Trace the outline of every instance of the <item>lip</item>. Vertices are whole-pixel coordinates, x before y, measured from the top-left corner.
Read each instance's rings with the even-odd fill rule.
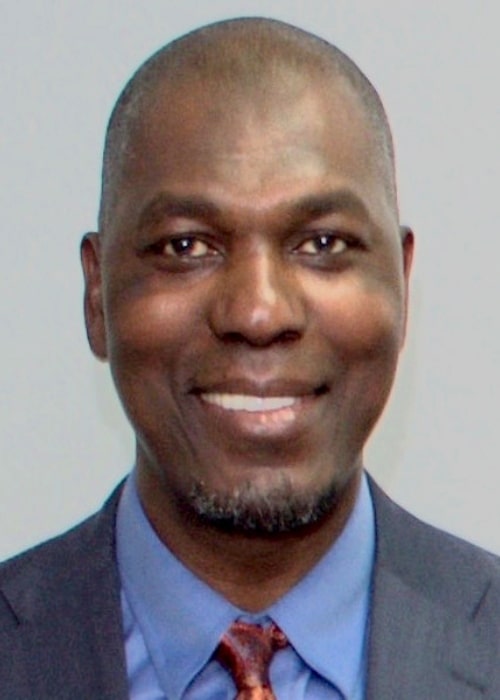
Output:
[[[317,396],[327,391],[326,383],[322,381],[306,381],[301,379],[279,378],[261,380],[250,378],[241,377],[220,381],[212,381],[199,384],[192,392],[199,395],[220,394],[250,396],[262,398],[285,397],[298,398],[312,396]]]
[[[291,407],[300,399],[293,396],[264,396],[243,394],[225,393],[203,393],[199,395],[203,401],[229,411],[243,411],[253,413],[263,412],[266,413],[278,411]]]
[[[324,384],[286,379],[258,382],[241,378],[230,381],[213,383],[195,391],[198,403],[207,419],[213,418],[217,426],[217,430],[234,437],[257,439],[258,438],[290,438],[306,429],[315,414],[320,398],[328,390]]]

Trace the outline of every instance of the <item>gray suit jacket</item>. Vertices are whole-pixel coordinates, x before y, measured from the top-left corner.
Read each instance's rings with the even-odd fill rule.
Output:
[[[377,549],[369,639],[367,700],[500,700],[500,560],[418,521],[389,500],[372,482],[377,528]],[[101,511],[68,533],[0,566],[0,700],[124,700],[128,697],[121,624],[119,582],[114,553],[114,524],[118,495],[116,491]]]

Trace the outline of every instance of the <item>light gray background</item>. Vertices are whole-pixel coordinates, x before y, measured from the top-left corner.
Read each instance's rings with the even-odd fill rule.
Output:
[[[418,243],[412,288],[410,332],[393,399],[367,453],[367,464],[391,495],[418,515],[500,553],[499,472],[496,447],[500,441],[498,388],[500,376],[500,321],[498,316],[500,233],[500,80],[499,3],[476,0],[381,0],[234,1],[102,0],[0,0],[0,144],[1,266],[0,559],[69,526],[98,507],[109,490],[133,462],[133,438],[115,398],[106,367],[98,364],[87,350],[81,311],[82,284],[78,258],[79,235],[95,226],[103,133],[111,106],[131,71],[151,52],[176,35],[201,24],[226,17],[264,14],[296,23],[335,42],[359,63],[382,94],[393,125],[398,156],[402,219],[415,227]]]

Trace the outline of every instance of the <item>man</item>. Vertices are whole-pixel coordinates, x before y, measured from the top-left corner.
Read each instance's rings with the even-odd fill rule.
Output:
[[[403,700],[499,698],[500,566],[496,559],[416,521],[388,500],[363,472],[362,449],[388,397],[405,332],[413,233],[399,224],[391,136],[382,105],[373,87],[346,56],[319,38],[272,20],[248,19],[219,23],[189,34],[161,50],[140,68],[120,97],[110,120],[105,150],[99,230],[82,240],[87,332],[94,354],[109,361],[116,386],[137,438],[136,469],[99,514],[67,534],[3,565],[0,574],[0,698],[21,698],[276,698]],[[266,647],[266,668],[259,675],[256,646]],[[251,654],[254,674],[234,664]]]

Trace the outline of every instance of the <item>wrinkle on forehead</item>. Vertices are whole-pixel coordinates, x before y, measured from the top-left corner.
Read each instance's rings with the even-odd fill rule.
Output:
[[[337,89],[322,96],[320,87],[302,78],[294,83],[290,95],[280,82],[275,92],[270,84],[261,95],[247,94],[244,89],[229,98],[219,86],[201,85],[193,81],[189,86],[176,87],[177,92],[165,91],[156,95],[150,106],[149,118],[140,121],[131,135],[128,158],[123,165],[131,174],[141,166],[146,169],[151,163],[143,162],[148,152],[160,156],[166,164],[179,165],[184,159],[193,170],[189,176],[195,179],[198,169],[204,178],[209,172],[217,179],[217,173],[225,177],[231,173],[249,183],[257,176],[256,186],[265,178],[281,173],[292,176],[299,169],[305,177],[324,176],[335,160],[344,164],[350,161],[366,169],[380,166],[375,142],[358,99],[340,82]]]
[[[319,85],[294,83],[293,99],[288,98],[285,90],[280,89],[277,99],[270,90],[259,100],[253,100],[243,91],[230,103],[224,99],[224,92],[215,87],[193,83],[178,90],[177,94],[163,91],[155,96],[151,106],[149,119],[137,123],[126,166],[121,171],[120,204],[115,210],[112,230],[126,220],[130,223],[130,209],[126,200],[133,198],[139,210],[161,191],[169,191],[181,196],[200,195],[235,210],[252,207],[253,214],[280,206],[285,193],[290,200],[310,195],[347,188],[364,200],[377,218],[392,219],[393,206],[387,191],[373,135],[357,97],[340,82],[336,91],[321,94]],[[212,109],[203,109],[208,101]]]
[[[170,108],[175,111],[175,100],[187,92],[196,80],[207,88],[204,101],[193,107],[214,115],[234,108],[237,99],[245,96],[252,101],[265,104],[264,95],[278,101],[283,95],[290,106],[295,100],[295,88],[314,80],[319,94],[329,92],[335,83],[342,82],[356,97],[365,115],[377,147],[380,173],[395,208],[397,204],[392,139],[384,109],[377,92],[366,77],[348,56],[325,40],[280,21],[262,18],[242,18],[220,22],[195,30],[163,47],[142,65],[128,83],[117,101],[108,125],[104,155],[100,223],[104,223],[116,197],[116,190],[123,165],[129,158],[134,129],[142,121],[149,122],[157,94],[171,93]],[[224,92],[224,100],[213,99],[213,92]]]

